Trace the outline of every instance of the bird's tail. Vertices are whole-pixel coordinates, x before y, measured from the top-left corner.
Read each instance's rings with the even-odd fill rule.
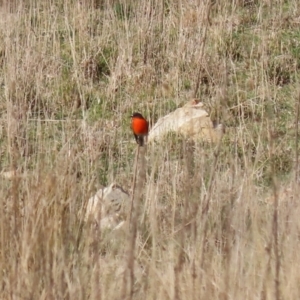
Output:
[[[141,147],[144,146],[144,136],[138,136],[137,138],[137,142]]]

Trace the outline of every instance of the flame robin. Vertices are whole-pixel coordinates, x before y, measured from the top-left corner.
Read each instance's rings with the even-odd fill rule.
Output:
[[[142,115],[142,114],[136,112],[134,113],[133,113],[131,117],[132,121],[131,124],[132,130],[134,134],[136,141],[140,146],[143,146],[144,144],[144,137],[148,135],[148,130],[149,126],[147,121]]]

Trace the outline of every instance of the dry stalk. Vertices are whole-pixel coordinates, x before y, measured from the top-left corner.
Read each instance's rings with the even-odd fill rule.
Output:
[[[199,67],[196,82],[196,84],[193,96],[195,99],[197,96],[197,94],[200,86],[202,69],[202,61],[204,53],[204,49],[206,44],[207,31],[209,24],[209,17],[211,9],[212,3],[211,5],[211,1],[207,1],[206,8],[206,13],[205,22],[203,22],[204,28],[203,36],[201,44],[199,61],[198,65]]]
[[[91,285],[92,283],[91,292],[91,299],[99,299],[101,300],[101,295],[100,274],[100,253],[99,244],[101,240],[101,225],[100,227],[101,222],[98,223],[100,224],[95,225],[91,228],[92,240],[91,249],[90,249],[92,253],[91,258],[92,256],[92,266],[93,270],[92,279]],[[100,207],[99,211],[98,209],[96,220],[101,220],[101,215],[102,207]]]
[[[272,181],[273,185],[274,199],[274,203],[273,222],[273,226],[274,244],[275,264],[275,277],[274,281],[275,289],[275,298],[276,300],[280,300],[281,299],[280,292],[280,266],[279,245],[279,227],[278,222],[279,224],[278,217],[279,219],[278,208],[278,189],[274,173],[274,169],[272,172],[273,176]]]
[[[138,223],[140,203],[141,204],[143,187],[145,182],[146,170],[146,159],[145,161],[146,146],[142,147],[138,145],[135,163],[135,169],[134,173],[130,212],[128,228],[128,237],[127,256],[126,269],[124,273],[123,281],[122,294],[122,299],[133,299],[134,289],[134,271],[135,253]],[[129,278],[129,287],[128,284],[128,276]],[[127,291],[128,287],[130,289]]]
[[[214,154],[214,160],[208,184],[208,190],[203,200],[203,206],[202,210],[201,217],[204,221],[203,230],[202,244],[201,251],[200,264],[201,272],[199,277],[199,281],[201,284],[203,275],[202,277],[204,271],[205,255],[206,251],[205,248],[207,240],[208,226],[209,225],[208,220],[208,215],[210,206],[212,190],[213,185],[215,177],[217,166],[219,158],[221,144],[221,140],[220,140],[217,146],[217,148]],[[196,218],[198,214],[198,212],[197,211]]]
[[[298,99],[296,109],[295,127],[296,134],[295,135],[295,184],[297,184],[299,175],[298,176],[299,170],[298,166],[299,164],[299,149],[298,145],[299,135],[299,122],[300,104],[300,94],[299,92]]]
[[[138,146],[136,154],[134,166],[135,166],[134,173],[134,174],[133,180],[132,187],[131,204],[130,209],[129,224],[131,224],[132,213],[133,211],[134,197],[136,185],[136,180],[138,168],[138,161],[139,157],[140,147]]]
[[[270,159],[272,161],[271,168],[273,193],[274,195],[274,204],[273,217],[272,224],[273,248],[275,259],[275,266],[274,289],[274,299],[279,300],[281,299],[280,290],[280,267],[279,244],[279,214],[278,191],[278,187],[276,177],[276,173],[274,167],[273,159],[275,151],[274,144],[274,139],[273,135],[272,128],[269,127],[269,131]],[[272,251],[269,251],[269,255],[271,255]]]

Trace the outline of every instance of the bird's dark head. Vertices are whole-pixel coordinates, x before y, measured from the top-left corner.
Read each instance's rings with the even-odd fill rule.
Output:
[[[131,115],[131,118],[139,118],[143,119],[143,118],[142,114],[135,112]]]

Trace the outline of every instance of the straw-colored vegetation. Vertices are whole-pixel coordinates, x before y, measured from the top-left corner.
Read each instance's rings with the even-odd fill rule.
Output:
[[[242,1],[153,0],[149,1],[119,0],[112,1],[36,0],[2,1],[0,11],[0,172],[0,299],[296,299],[300,298],[299,205],[297,180],[298,166],[298,148],[300,40],[300,1]],[[150,144],[138,170],[147,177],[137,177],[132,225],[129,229],[116,233],[106,232],[84,223],[86,201],[101,186],[115,181],[132,194],[136,146],[130,127],[130,113],[138,110],[152,122],[193,98],[200,98],[210,112],[213,120],[226,126],[226,134],[219,145],[208,145],[200,141],[193,143],[173,133],[162,142]]]

